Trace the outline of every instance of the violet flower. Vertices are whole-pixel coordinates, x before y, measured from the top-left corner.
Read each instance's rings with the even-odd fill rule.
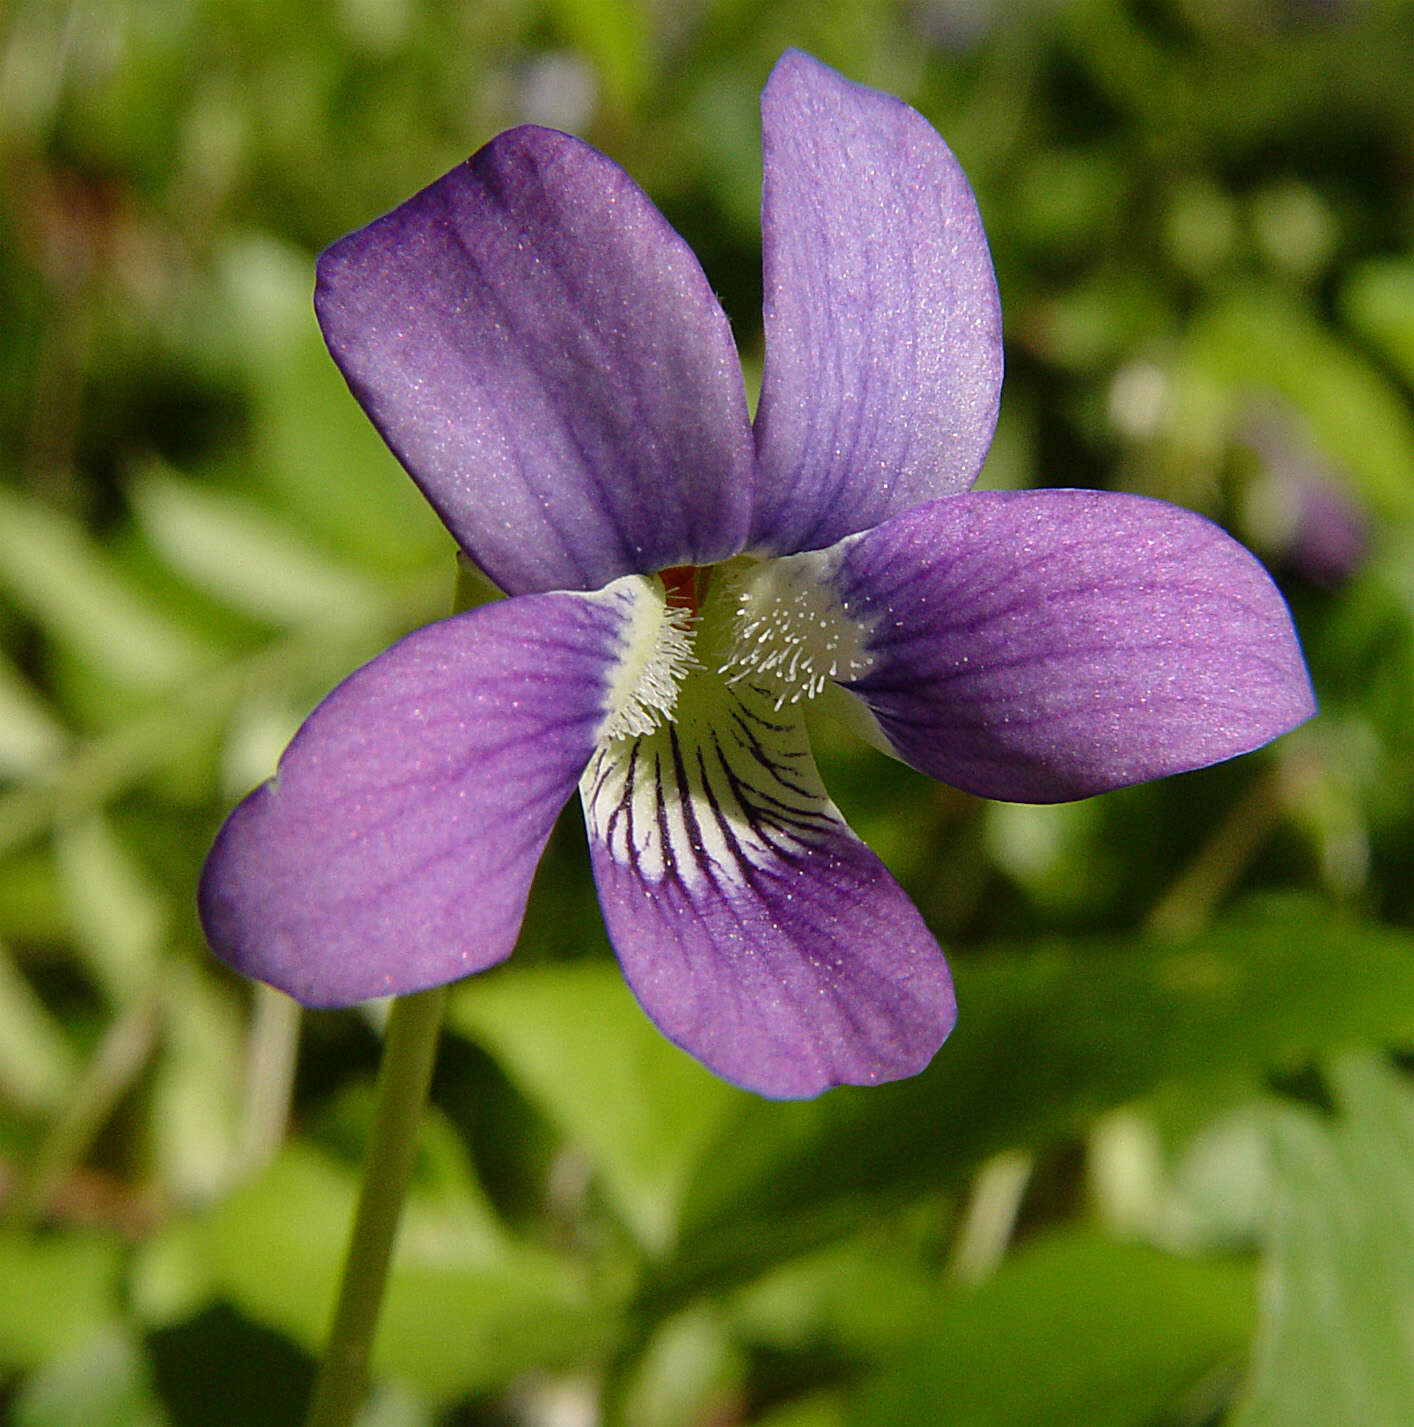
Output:
[[[944,955],[901,889],[848,828],[821,786],[804,732],[803,702],[833,691],[887,750],[954,787],[1006,800],[1066,800],[1225,759],[1263,744],[1313,712],[1312,693],[1285,604],[1254,558],[1208,521],[1150,498],[1077,490],[969,494],[993,431],[1003,363],[997,290],[974,199],[952,154],[923,119],[794,51],[778,63],[763,93],[765,364],[758,414],[750,422],[728,324],[691,252],[621,169],[574,137],[531,126],[511,130],[387,216],[334,245],[320,260],[315,306],[331,351],[360,402],[470,558],[510,597],[416,631],[338,686],[302,726],[271,781],[250,795],[224,825],[204,873],[199,904],[210,944],[233,966],[317,1007],[418,990],[489,967],[512,952],[534,869],[559,810],[579,787],[607,932],[634,994],[666,1035],[727,1080],[777,1098],[906,1076],[925,1066],[953,1026],[956,1006]]]

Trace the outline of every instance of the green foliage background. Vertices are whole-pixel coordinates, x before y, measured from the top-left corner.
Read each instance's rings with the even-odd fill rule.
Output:
[[[930,1070],[910,1083],[776,1106],[720,1085],[652,1032],[621,985],[602,937],[573,808],[550,843],[514,962],[455,990],[364,1426],[1031,1427],[1408,1427],[1414,1412],[1414,15],[1409,0],[465,0],[9,0],[0,27],[0,1419],[26,1427],[281,1427],[298,1421],[342,1248],[377,1057],[379,1009],[299,1017],[280,996],[238,983],[206,955],[192,907],[196,871],[219,822],[329,686],[396,636],[448,608],[451,546],[359,413],[322,350],[308,303],[315,252],[425,184],[504,126],[531,119],[577,130],[630,169],[699,252],[753,367],[760,358],[757,93],[777,53],[792,43],[922,109],[971,174],[993,247],[1006,312],[1009,373],[987,484],[1108,486],[1160,494],[1220,519],[1267,560],[1293,604],[1323,709],[1311,725],[1237,763],[1069,807],[986,805],[822,734],[826,781],[916,900],[954,959],[962,1019]],[[1311,543],[1351,528],[1364,536],[1322,561]]]

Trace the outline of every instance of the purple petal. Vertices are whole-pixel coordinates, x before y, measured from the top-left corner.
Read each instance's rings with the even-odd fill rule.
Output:
[[[204,869],[199,899],[202,922],[213,949],[237,970],[281,988],[307,1005],[327,1006],[422,989],[484,968],[508,956],[516,939],[533,871],[559,810],[574,790],[606,717],[606,693],[642,581],[632,579],[592,597],[564,594],[523,597],[483,607],[416,631],[345,680],[315,710],[286,751],[276,777],[252,793],[227,819]]]
[[[842,546],[831,582],[841,603],[866,627],[873,669],[847,686],[864,699],[895,751],[915,767],[957,787],[996,799],[1039,802],[1070,799],[1210,764],[1256,748],[1312,715],[1315,702],[1291,620],[1281,596],[1256,559],[1215,525],[1175,506],[1141,496],[1076,490],[963,494],[910,512]]]
[[[798,711],[777,712],[747,689],[728,690],[717,678],[701,674],[683,686],[676,723],[647,737],[610,743],[592,761],[581,785],[596,883],[608,931],[630,987],[663,1033],[728,1081],[774,1098],[806,1097],[840,1083],[867,1084],[911,1075],[926,1065],[953,1026],[955,1005],[946,961],[915,909],[878,860],[850,832],[820,786]]]
[[[804,54],[789,51],[776,65],[762,98],[764,161],[763,215],[766,356],[755,432],[761,466],[751,544],[779,554],[828,545],[918,503],[969,489],[982,464],[995,425],[1002,371],[1000,308],[992,267],[976,204],[963,173],[943,141],[917,113],[892,97],[854,85]]]
[[[316,306],[329,348],[362,405],[462,546],[503,590],[596,589],[622,574],[716,561],[742,548],[755,467],[740,373],[727,321],[689,249],[621,168],[576,139],[543,128],[512,129],[391,213],[335,244],[320,259]]]

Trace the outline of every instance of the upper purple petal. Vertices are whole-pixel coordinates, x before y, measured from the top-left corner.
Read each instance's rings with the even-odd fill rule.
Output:
[[[238,971],[281,988],[307,1005],[326,1006],[421,989],[485,968],[511,953],[534,869],[558,812],[574,789],[605,718],[606,689],[631,613],[633,592],[618,585],[598,596],[548,593],[486,606],[416,631],[349,677],[320,704],[288,747],[275,777],[248,796],[226,821],[204,868],[198,900],[203,924],[212,948]]]
[[[790,51],[778,62],[762,95],[765,365],[755,431],[761,468],[750,543],[762,551],[785,553],[828,545],[918,503],[969,489],[982,465],[995,425],[1003,367],[999,299],[983,229],[969,185],[949,149],[920,115],[891,96],[854,85],[803,53]]]
[[[842,545],[831,583],[841,604],[867,628],[872,669],[847,686],[865,701],[894,750],[913,766],[959,788],[997,799],[1039,802],[1066,800],[1210,764],[1256,748],[1312,715],[1314,699],[1290,615],[1279,593],[1255,558],[1210,521],[1167,503],[1134,495],[1076,490],[969,493],[922,507]]]
[[[525,126],[502,134],[467,161],[389,214],[333,245],[320,260],[315,305],[329,347],[359,401],[466,552],[508,593],[597,588],[624,574],[719,560],[743,547],[754,478],[754,459],[739,368],[726,319],[691,252],[622,169],[574,137]]]
[[[798,709],[776,712],[771,702],[743,686],[729,691],[714,675],[700,675],[683,686],[676,722],[651,735],[608,744],[594,757],[581,784],[596,884],[609,936],[629,984],[653,1022],[671,1039],[728,1081],[773,1098],[806,1097],[841,1083],[869,1084],[915,1074],[930,1060],[955,1023],[955,1003],[946,961],[918,913],[875,856],[849,830],[819,784]]]

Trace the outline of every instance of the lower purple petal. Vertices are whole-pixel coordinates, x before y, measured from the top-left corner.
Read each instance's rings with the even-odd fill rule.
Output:
[[[920,507],[840,546],[830,581],[842,606],[868,629],[869,671],[847,685],[869,708],[890,745],[911,765],[959,788],[998,799],[1039,802],[1071,799],[1211,764],[1254,749],[1312,715],[1314,699],[1290,615],[1280,594],[1255,558],[1210,521],[1167,503],[1134,495],[1076,490],[969,493]]]
[[[292,741],[274,778],[253,792],[228,818],[205,865],[198,899],[202,922],[214,951],[240,972],[277,986],[309,1006],[330,1006],[426,988],[484,968],[505,958],[514,946],[533,872],[558,812],[573,791],[606,717],[606,692],[641,580],[624,580],[593,596],[557,594],[520,597],[477,609],[416,631],[349,677],[320,704]]]
[[[701,674],[683,687],[675,724],[644,737],[609,744],[592,761],[581,784],[595,877],[608,932],[630,987],[663,1033],[723,1078],[768,1097],[804,1098],[841,1083],[870,1084],[911,1075],[924,1067],[953,1027],[956,1009],[946,961],[918,913],[879,861],[855,838],[821,788],[797,710],[778,712],[760,695]]]

